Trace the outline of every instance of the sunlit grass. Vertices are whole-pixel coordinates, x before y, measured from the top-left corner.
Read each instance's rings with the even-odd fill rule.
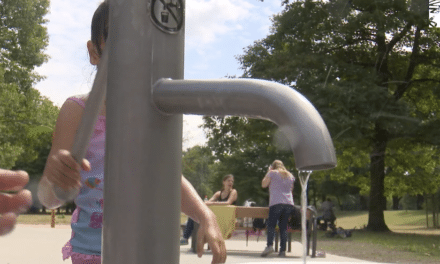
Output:
[[[369,243],[369,244],[380,245],[389,249],[393,251],[401,251],[412,252],[417,253],[421,255],[434,256],[440,258],[440,241],[438,236],[430,235],[413,234],[395,233],[384,233],[361,231],[355,231],[352,239],[355,241]]]
[[[51,221],[51,214],[24,214],[19,216],[17,219],[17,223],[20,224],[43,224],[50,225]],[[60,214],[55,216],[55,223],[58,224],[70,224],[71,219],[71,215],[68,215]]]
[[[318,237],[318,250],[322,250],[333,254],[375,261],[388,262],[393,262],[397,261],[402,262],[402,256],[408,259],[402,263],[440,263],[440,240],[438,235],[409,234],[389,232],[373,232],[362,230],[354,230],[350,238],[341,238],[337,236],[330,238],[325,236],[325,232],[319,230]],[[294,233],[294,240],[301,241],[300,233]]]
[[[414,232],[419,231],[425,234],[429,234],[429,232],[433,232],[440,235],[440,230],[435,230],[431,228],[426,228],[426,214],[424,210],[402,210],[400,211],[385,211],[384,213],[385,221],[387,225],[392,231],[397,232],[401,232],[404,230],[413,230]],[[345,229],[361,229],[368,224],[368,211],[339,211],[335,213],[337,217],[336,225],[344,228]],[[432,218],[433,217],[429,216],[430,225],[432,226]]]
[[[423,210],[405,211],[402,210],[398,211],[384,211],[385,222],[392,232],[369,232],[362,229],[368,225],[368,211],[340,211],[336,212],[337,219],[336,226],[346,229],[356,229],[353,233],[352,237],[343,239],[339,238],[327,238],[323,231],[318,234],[318,245],[324,246],[326,250],[339,254],[343,254],[343,248],[346,243],[349,242],[351,250],[364,250],[368,248],[374,252],[373,248],[378,251],[383,251],[398,252],[412,258],[419,259],[421,263],[440,263],[440,229],[426,228],[426,212]],[[428,220],[432,221],[430,215]]]

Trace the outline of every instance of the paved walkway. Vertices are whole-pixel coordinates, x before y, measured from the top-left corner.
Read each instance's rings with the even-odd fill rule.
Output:
[[[71,233],[69,225],[59,225],[53,229],[48,226],[18,225],[12,233],[6,236],[0,237],[0,264],[70,264],[71,260],[62,261],[61,247],[69,240]],[[265,258],[261,258],[260,255],[265,246],[264,236],[257,242],[255,237],[252,237],[246,247],[246,241],[239,238],[225,241],[228,251],[228,256],[227,263],[255,264],[284,263],[302,263],[302,245],[298,242],[292,242],[292,252],[287,254],[287,258],[278,258],[276,253]],[[209,251],[204,254],[202,258],[198,258],[197,255],[190,252],[190,247],[189,245],[180,247],[180,264],[207,264],[211,263],[212,256]],[[325,258],[307,258],[307,263],[372,263],[350,258],[336,256],[327,254]]]

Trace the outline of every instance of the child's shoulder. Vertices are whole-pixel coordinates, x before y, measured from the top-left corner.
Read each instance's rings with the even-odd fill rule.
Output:
[[[75,95],[77,96],[72,96],[66,99],[60,110],[57,121],[57,124],[69,124],[70,127],[73,123],[79,123],[82,114],[85,107],[85,105],[84,96],[80,95]]]
[[[84,108],[85,106],[85,104],[88,98],[88,94],[83,94],[79,95],[75,95],[68,98],[67,98],[66,102],[71,101],[75,102]]]

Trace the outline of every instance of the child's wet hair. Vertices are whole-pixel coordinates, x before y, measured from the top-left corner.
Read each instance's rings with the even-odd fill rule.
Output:
[[[109,4],[107,0],[106,0],[99,5],[94,14],[92,19],[91,30],[91,40],[97,49],[99,55],[101,56],[102,52],[101,47],[102,41],[106,41],[108,36],[109,18]]]

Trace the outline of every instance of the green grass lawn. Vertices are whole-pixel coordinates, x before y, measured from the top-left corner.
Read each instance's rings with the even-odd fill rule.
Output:
[[[325,236],[325,232],[319,230],[317,245],[317,250],[336,255],[376,262],[391,263],[419,263],[423,264],[434,263],[440,263],[440,240],[438,235],[432,235],[410,234],[389,232],[385,233],[377,232],[370,232],[362,230],[355,230],[350,238],[343,238],[337,237],[329,238]],[[301,241],[300,233],[294,233],[296,241]]]
[[[23,214],[18,216],[17,223],[22,224],[43,224],[50,225],[51,221],[51,214]],[[71,219],[71,215],[67,215],[61,214],[60,215],[56,215],[55,222],[57,224],[70,224]]]
[[[354,229],[352,237],[343,239],[338,237],[332,238],[327,238],[324,232],[319,232],[318,237],[318,248],[329,253],[373,261],[396,263],[440,263],[440,230],[430,228],[426,228],[426,218],[425,211],[385,211],[384,214],[386,223],[392,232],[369,232],[362,229],[368,224],[368,212],[336,212],[337,219],[336,225],[345,229]]]
[[[384,213],[386,225],[394,232],[407,232],[429,234],[431,233],[440,235],[440,230],[436,230],[431,228],[426,228],[426,216],[425,211],[421,210],[416,211],[408,210],[410,211],[403,210],[399,211],[385,211]],[[340,211],[336,213],[337,218],[336,225],[341,227],[345,229],[361,229],[365,227],[368,223],[368,211]],[[430,225],[432,226],[432,218],[433,217],[429,216]]]

